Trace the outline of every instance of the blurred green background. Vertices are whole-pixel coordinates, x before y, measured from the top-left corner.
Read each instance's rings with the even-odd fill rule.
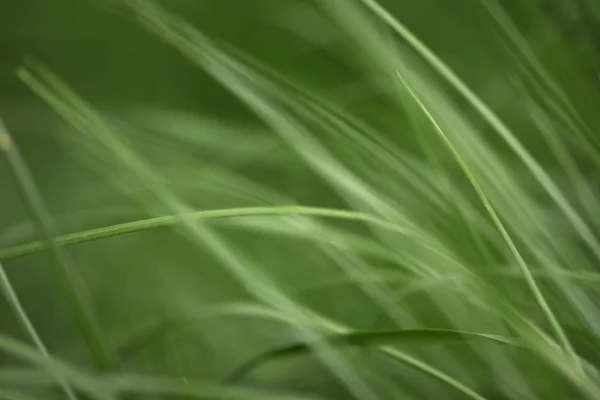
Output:
[[[350,127],[307,117],[295,108],[296,89],[282,89],[291,102],[273,99],[271,111],[279,116],[295,115],[308,133],[296,142],[281,133],[237,91],[218,81],[205,54],[206,68],[188,60],[167,36],[161,37],[144,25],[140,2],[75,0],[8,0],[0,8],[0,114],[32,174],[58,233],[67,234],[174,212],[125,167],[114,150],[68,123],[16,74],[27,63],[39,63],[60,78],[113,127],[115,135],[156,173],[164,190],[194,210],[297,205],[365,211],[391,222],[396,211],[434,238],[479,276],[492,267],[516,265],[469,183],[416,105],[401,107],[400,83],[391,66],[402,61],[425,93],[435,112],[451,126],[453,115],[470,123],[452,127],[473,159],[473,169],[531,268],[545,269],[544,254],[565,270],[585,275],[585,285],[596,285],[596,252],[538,183],[535,176],[464,98],[379,17],[357,0],[173,0],[161,2],[167,15],[178,15],[243,65],[249,58],[272,69],[302,90],[326,101],[343,116],[371,127],[365,141],[350,139]],[[384,0],[378,2],[432,50],[506,123],[574,207],[593,236],[597,230],[598,122],[600,37],[595,0],[504,0],[493,2],[470,0]],[[104,339],[119,355],[120,372],[219,382],[254,355],[299,340],[298,327],[233,307],[265,305],[245,278],[236,277],[211,250],[185,240],[174,228],[142,231],[66,247],[83,279]],[[484,284],[477,290],[448,281],[402,293],[413,265],[424,264],[441,273],[445,262],[389,232],[383,234],[355,221],[320,221],[262,216],[220,220],[210,224],[247,263],[249,273],[260,269],[293,304],[312,310],[352,330],[435,328],[520,335],[506,326],[501,312],[475,306],[471,300],[486,301]],[[493,345],[435,345],[430,349],[405,348],[488,398],[586,398],[551,363]],[[94,363],[52,265],[52,256],[46,250],[0,260],[28,315],[50,352],[84,371],[92,371]],[[383,358],[373,348],[348,353],[348,363],[371,387],[372,398],[465,398],[465,393]],[[317,398],[356,398],[362,395],[309,355],[266,365],[244,381],[252,386],[293,391]],[[597,293],[544,281],[542,289],[561,323],[592,337],[590,346],[579,345],[591,363],[598,354],[597,329],[588,322],[596,317]],[[18,189],[9,161],[0,163],[0,250],[35,240],[44,240]],[[552,333],[523,280],[483,277],[529,321]],[[38,382],[17,380],[20,361],[1,355],[0,364],[6,386],[42,398],[63,396]],[[8,301],[0,301],[0,332],[25,342],[29,341]],[[274,99],[280,99],[262,81],[247,79]],[[560,88],[554,93],[549,80],[539,76],[539,65]],[[356,193],[350,175],[365,184]],[[569,155],[561,158],[549,136]]]

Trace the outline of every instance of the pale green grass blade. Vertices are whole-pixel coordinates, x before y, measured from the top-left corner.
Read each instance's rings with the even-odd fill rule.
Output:
[[[595,140],[595,136],[591,128],[586,123],[578,112],[573,106],[556,80],[547,70],[537,56],[534,51],[511,20],[501,5],[495,0],[480,0],[490,15],[502,29],[510,41],[516,49],[516,59],[523,68],[532,70],[532,74],[531,79],[535,81],[534,85],[542,91],[542,99],[548,103],[555,114],[562,117],[566,124],[571,127],[572,131],[582,143],[582,148],[586,149],[597,161],[599,155],[590,140]],[[585,134],[589,135],[587,138]]]
[[[118,375],[106,374],[94,376],[97,385],[110,391],[114,396],[113,398],[145,398],[145,396],[156,396],[183,397],[193,399],[272,399],[299,400],[320,399],[320,397],[295,394],[284,391],[264,390],[238,385],[230,385],[226,386],[209,382],[204,382],[184,377],[178,378],[124,373]],[[0,381],[4,383],[27,383],[32,388],[42,388],[51,384],[46,375],[34,369],[21,369],[14,371],[0,371]]]
[[[294,204],[294,202],[284,196],[278,191],[229,169],[232,166],[201,162],[199,166],[197,157],[184,157],[180,152],[173,156],[178,162],[164,166],[165,182],[171,189],[187,199],[209,199],[215,196],[234,196],[240,200],[244,200],[244,204],[255,205]],[[110,157],[110,153],[103,154],[96,146],[84,137],[65,134],[61,138],[77,161],[91,170],[96,171],[107,177],[113,177],[119,174],[119,168],[107,161]],[[120,185],[113,185],[120,194],[128,196],[137,196],[146,192],[143,186],[129,178],[126,184]],[[141,136],[134,140],[141,142],[148,133],[144,132],[137,132]],[[95,186],[88,189],[92,191]],[[120,178],[125,181],[126,177]]]
[[[406,236],[414,237],[413,233],[397,224],[388,222],[378,217],[350,210],[341,210],[301,206],[283,206],[279,207],[255,207],[200,211],[186,213],[186,218],[197,220],[205,220],[257,216],[290,216],[297,215],[356,221],[374,225],[382,229]],[[178,215],[170,215],[168,216],[158,217],[137,221],[60,236],[55,239],[61,245],[68,246],[84,242],[128,234],[149,229],[169,227],[181,222]],[[39,241],[0,250],[0,260],[8,259],[25,255],[45,249],[49,245]]]
[[[163,155],[171,147],[183,144],[203,151],[222,161],[227,166],[231,168],[247,165],[280,165],[284,163],[287,153],[281,144],[265,130],[258,127],[250,127],[244,124],[224,121],[206,116],[187,113],[175,110],[151,109],[127,112],[125,126],[132,143],[138,149],[155,141]],[[133,127],[142,131],[134,134],[129,134]]]
[[[282,88],[282,92],[289,88],[290,96],[279,96],[278,100],[287,103],[308,119],[322,119],[324,128],[329,135],[346,139],[344,145],[349,147],[348,138],[362,152],[369,157],[370,161],[380,163],[388,167],[390,172],[396,174],[408,183],[418,192],[441,208],[447,205],[440,198],[439,187],[435,185],[425,186],[433,179],[428,175],[435,171],[427,171],[426,165],[388,139],[375,129],[315,91],[308,88],[288,77],[235,49],[227,49],[235,56]]]
[[[72,259],[57,240],[57,235],[48,211],[25,162],[5,126],[0,120],[0,149],[7,159],[16,183],[20,190],[24,201],[27,205],[32,219],[36,222],[37,227],[44,237],[53,259],[52,264],[54,268],[55,274],[65,293],[81,330],[84,336],[98,368],[113,370],[117,369],[117,363],[112,354],[109,346],[105,341],[95,317],[87,295],[85,285]]]
[[[27,346],[22,343],[3,334],[0,334],[0,351],[1,351],[36,367],[36,369],[44,371],[44,375],[51,377],[59,384],[66,382],[75,388],[90,395],[92,398],[100,400],[116,400],[114,393],[106,386],[96,380],[60,361],[53,358],[42,355],[38,351]]]
[[[255,109],[256,113],[260,115],[274,127],[277,132],[295,132],[293,137],[286,136],[286,140],[296,144],[304,151],[310,148],[311,152],[305,151],[303,155],[311,165],[319,160],[319,172],[331,175],[329,179],[335,176],[336,180],[341,177],[344,190],[357,196],[363,202],[371,207],[375,204],[381,205],[380,200],[370,194],[370,189],[358,190],[357,187],[361,185],[345,172],[339,175],[342,171],[329,156],[324,154],[321,150],[313,153],[317,145],[313,142],[304,142],[309,136],[304,130],[298,131],[299,127],[295,125],[290,125],[289,120],[281,115],[279,107],[273,108],[272,104],[267,105],[259,94],[260,90],[250,85],[236,70],[240,66],[236,64],[231,72],[227,70],[230,66],[231,60],[221,60],[222,55],[210,53],[216,50],[201,47],[207,45],[206,39],[201,36],[196,32],[191,32],[184,22],[180,21],[176,24],[166,19],[163,14],[145,4],[143,17],[146,24],[150,25],[151,29],[177,46],[188,56],[204,66],[208,66],[210,71],[224,84]],[[398,215],[388,205],[384,205],[376,210],[388,214]],[[179,31],[185,32],[194,38],[194,44],[186,37],[179,37]],[[441,373],[446,383],[455,381]],[[324,168],[329,172],[323,172],[323,159],[328,160],[328,164]],[[430,374],[435,375],[437,371],[429,370]],[[219,63],[218,68],[210,63]],[[465,388],[459,383],[458,387]],[[295,142],[302,139],[303,142]],[[204,53],[204,57],[199,56]]]
[[[528,329],[528,330],[533,328],[535,332],[536,329],[531,326],[528,325],[530,324],[527,324],[523,326],[524,328]],[[505,187],[509,187],[514,183],[511,182]],[[474,147],[470,150],[472,151],[476,149],[476,147]],[[469,143],[469,145],[473,145],[475,143]],[[401,62],[400,61],[398,65],[400,65],[403,63]],[[539,332],[537,332],[536,335],[538,334],[542,334]],[[569,374],[570,374],[568,370],[566,373]],[[553,364],[556,361],[552,361]],[[494,179],[496,178],[491,178]],[[520,318],[522,317],[517,317]],[[487,153],[486,154],[487,156]]]
[[[290,123],[288,117],[283,115],[281,108],[270,103],[263,97],[262,90],[250,83],[244,75],[246,71],[239,71],[240,64],[231,64],[231,60],[226,59],[213,48],[206,39],[190,28],[182,21],[173,22],[165,18],[163,14],[150,6],[146,3],[143,10],[145,14],[141,15],[148,26],[162,37],[166,38],[193,60],[208,68],[215,77],[239,96],[279,133],[286,135],[284,139],[301,150],[307,162],[312,165],[319,161],[317,170],[351,196],[356,196],[358,200],[370,208],[375,208],[379,212],[392,215],[402,219],[389,205],[383,203],[376,197],[372,195],[369,188],[359,188],[361,185],[341,167],[312,140],[306,131],[295,124]],[[441,374],[445,379],[446,383],[455,381]],[[180,36],[180,32],[185,32],[193,41],[186,36]],[[429,374],[436,374],[430,370]],[[460,383],[459,387],[464,388]]]
[[[178,35],[179,30],[192,37],[197,48],[194,52],[188,51],[187,35],[173,42],[179,48],[194,61],[198,59],[197,50],[205,53],[202,65],[224,85],[239,97],[276,132],[295,149],[308,165],[342,193],[355,206],[384,216],[392,221],[400,221],[404,224],[410,224],[409,219],[365,182],[351,172],[341,163],[309,132],[308,128],[298,123],[294,117],[269,98],[272,92],[279,101],[283,98],[276,88],[269,82],[228,57],[212,46],[209,41],[180,20],[176,25],[162,17],[158,11],[149,9],[152,24],[171,24],[169,35]],[[361,280],[361,286],[371,297],[375,295],[379,305],[390,305],[392,300],[386,300],[385,288],[375,287],[366,280]],[[448,263],[449,266],[455,267],[458,263]],[[453,363],[453,370],[460,368]],[[262,82],[258,86],[255,82]],[[212,62],[207,64],[208,59]]]
[[[265,89],[269,89],[270,84],[263,79],[261,83],[269,85],[263,89],[256,87],[246,79],[261,79],[255,74],[248,76],[246,70],[241,71],[241,64],[236,63],[216,48],[199,32],[187,25],[184,21],[178,21],[177,25],[174,18],[167,19],[153,6],[147,3],[136,8],[142,19],[153,32],[169,39],[170,43],[179,49],[187,56],[214,75],[220,82],[255,109],[255,112],[280,134],[287,141],[297,149],[302,151],[301,155],[314,169],[343,190],[366,204],[378,213],[385,213],[396,216],[398,220],[405,222],[405,218],[376,196],[371,188],[351,174],[347,169],[331,156],[326,149],[322,146],[301,127],[284,119],[287,113],[280,106],[270,109],[266,107],[267,101],[263,93]]]
[[[349,2],[322,1],[323,6],[359,45],[361,52],[356,56],[366,58],[368,62],[377,65],[376,71],[372,72],[373,68],[366,68],[368,74],[383,73],[389,79],[394,79],[399,62],[407,62],[412,56],[403,52],[399,56],[397,47],[389,43],[384,34],[380,34],[381,29],[373,23],[362,8]],[[479,215],[474,218],[474,211],[469,201],[456,194],[462,192],[459,187],[453,186],[447,165],[437,158],[437,145],[435,149],[426,149],[425,153],[434,158],[432,165],[438,164],[442,171],[430,178],[433,185],[438,185],[441,199],[445,202],[445,207],[440,207],[440,220],[456,219],[456,208],[459,213],[458,223],[460,228],[450,225],[453,232],[444,234],[462,236],[463,225],[467,227],[467,235],[476,239],[468,241],[471,249],[474,241],[480,248],[469,252],[479,260],[484,259],[486,264],[491,261],[481,238],[480,226],[488,222]],[[484,311],[479,319],[472,317],[472,307],[487,309],[485,295],[488,290],[488,282],[473,280],[460,289],[448,294],[432,291],[428,292],[440,311],[456,329],[469,330],[487,329],[492,326],[496,329],[505,329],[497,316]],[[493,374],[513,382],[517,393],[531,392],[525,379],[521,379],[520,374],[508,357],[498,349],[487,349],[475,348],[474,350],[482,361],[486,362]],[[410,104],[407,111],[411,116],[417,141],[421,139],[422,145],[431,146],[434,141],[418,138],[428,135],[431,129],[426,117],[412,117],[415,107],[421,113],[411,96],[402,85],[395,86],[383,80],[381,91],[387,95],[393,103],[403,108]],[[472,367],[462,367],[456,364],[469,358],[451,357],[443,357],[442,351],[437,351],[435,358],[439,365],[453,372],[456,376],[467,377],[475,381]],[[454,272],[461,272],[472,279],[472,272],[458,269]],[[391,134],[405,137],[406,133],[399,129]],[[443,241],[448,241],[448,237],[439,234]],[[472,223],[473,219],[477,220],[477,225]],[[474,268],[473,272],[477,274],[479,270]],[[436,288],[428,285],[428,289]],[[465,306],[465,301],[471,304]],[[472,261],[473,266],[478,265]]]
[[[590,218],[595,218],[599,214],[600,210],[594,195],[591,190],[589,183],[585,181],[575,159],[565,150],[565,144],[560,142],[560,134],[557,132],[549,118],[538,106],[532,104],[528,107],[532,119],[538,127],[544,138],[561,166],[566,173],[571,186]],[[589,326],[593,328],[595,332],[600,332],[600,327],[597,322],[599,316],[592,300],[585,295],[561,281],[562,280],[556,280],[565,295],[574,304],[578,311],[584,318]],[[565,245],[561,254],[568,264],[573,265],[582,264],[579,260],[570,254]],[[556,245],[560,244],[559,240],[555,240]],[[578,269],[585,270],[583,265]]]
[[[449,83],[469,102],[494,129],[519,157],[563,212],[596,256],[600,259],[600,244],[581,217],[560,191],[552,180],[539,164],[531,155],[527,149],[523,147],[512,131],[445,63],[399,21],[374,0],[360,0],[405,40]]]
[[[412,74],[411,83],[422,88],[421,96],[427,93],[427,102],[431,107],[435,106],[438,113],[443,116],[447,127],[452,127],[454,132],[452,139],[455,146],[460,146],[460,151],[463,158],[469,157],[470,167],[480,180],[480,186],[484,184],[490,200],[493,200],[496,212],[501,212],[502,219],[509,226],[513,235],[521,240],[521,246],[535,257],[540,265],[552,270],[563,268],[574,268],[583,269],[582,258],[577,256],[580,252],[579,247],[564,240],[560,234],[561,226],[557,229],[548,225],[540,214],[540,208],[512,177],[510,170],[498,155],[479,137],[477,131],[464,120],[460,118],[460,111],[447,105],[448,101],[443,94],[426,83],[426,78]],[[556,283],[571,303],[575,305],[574,312],[580,314],[590,326],[595,326],[595,313],[589,307],[590,302],[586,299],[586,295],[573,286],[569,287],[566,283],[557,278]]]
[[[50,355],[45,345],[23,307],[19,298],[10,281],[1,262],[0,265],[0,289],[6,300],[11,306],[15,314],[19,320],[23,328],[41,355],[49,358]],[[61,382],[62,389],[69,400],[77,400],[77,396],[69,384],[65,382]]]
[[[1,102],[40,186],[48,195],[55,242],[77,258],[120,371],[93,371],[84,336],[64,337],[62,319],[72,316],[58,308],[58,319],[28,305],[43,302],[44,277],[34,272],[52,246],[36,231],[34,221],[21,215],[17,197],[9,191],[0,229],[0,262],[24,280],[14,282],[30,316],[22,312],[21,325],[31,317],[52,354],[81,363],[62,366],[17,356],[16,365],[0,364],[0,387],[30,395],[56,395],[65,381],[80,396],[92,399],[151,398],[314,398],[523,399],[600,398],[599,290],[598,187],[593,181],[600,159],[593,127],[596,86],[582,87],[598,77],[576,75],[599,60],[596,54],[582,54],[581,37],[563,38],[533,1],[459,0],[427,0],[413,4],[383,0],[269,0],[186,3],[155,0],[97,0],[108,14],[83,4],[68,11],[95,14],[119,36],[102,42],[111,57],[122,55],[122,69],[98,71],[98,63],[77,65],[81,53],[55,40],[51,29],[41,24],[55,58],[48,61],[89,98],[90,104],[44,67],[29,63],[18,74],[45,102],[21,87],[29,101]],[[523,347],[476,339],[445,342],[446,332],[489,332],[518,341]],[[221,380],[249,359],[255,366],[244,385],[223,385]],[[386,341],[375,332],[435,332],[434,335]],[[357,333],[375,334],[372,343],[344,341]],[[148,68],[138,72],[130,53],[146,59]],[[81,26],[96,34],[93,17]],[[539,0],[568,8],[566,0]],[[1,302],[6,314],[20,311]],[[1,327],[22,336],[18,326]],[[10,300],[11,283],[5,279],[5,292]],[[302,357],[283,360],[287,351]],[[41,23],[48,13],[33,13]]]
[[[277,89],[271,83],[252,73],[211,46],[210,42],[182,21],[174,22],[166,19],[146,3],[143,9],[146,14],[144,18],[152,30],[163,36],[166,30],[170,41],[186,55],[203,66],[208,67],[210,72],[220,81],[243,100],[277,132],[296,149],[301,150],[300,154],[312,168],[332,184],[339,188],[338,190],[361,208],[384,215],[392,221],[397,220],[408,225],[409,221],[406,216],[399,213],[398,209],[376,195],[372,189],[350,172],[334,158],[309,134],[306,128],[295,123],[293,116],[286,116],[282,109],[265,98],[261,92],[265,89],[275,93]],[[447,265],[457,266],[461,263],[452,262]],[[259,79],[261,83],[260,88],[254,85]],[[200,53],[204,54],[203,58],[199,58]],[[219,67],[213,66],[213,62]]]
[[[245,304],[231,304],[209,310],[205,313],[195,314],[190,321],[175,319],[159,324],[142,333],[143,334],[128,341],[124,348],[131,349],[134,353],[154,341],[162,339],[169,334],[176,333],[178,328],[188,328],[192,324],[201,324],[203,319],[211,316],[228,315],[255,318],[262,318],[278,320],[293,326],[295,322],[291,316],[261,305],[256,306]],[[406,353],[382,343],[373,343],[383,354],[452,387],[469,398],[480,400],[486,399],[458,381],[429,365]],[[342,325],[311,310],[305,309],[316,329],[340,337],[353,333],[348,327]],[[195,322],[196,318],[200,321]]]
[[[439,135],[441,139],[445,142],[473,186],[490,217],[496,226],[506,244],[521,270],[530,289],[562,346],[564,350],[577,362],[578,358],[574,352],[572,347],[568,339],[556,317],[547,302],[543,294],[525,261],[486,195],[469,168],[448,137],[438,123],[425,104],[423,104],[419,97],[413,90],[410,85],[399,72],[400,79],[414,97],[415,100],[425,114],[429,118]],[[578,372],[583,374],[582,370]]]
[[[155,212],[157,204],[177,215],[182,234],[193,244],[210,250],[235,277],[256,297],[280,310],[295,316],[296,327],[301,335],[319,344],[317,353],[321,356],[322,360],[340,380],[357,398],[374,399],[375,394],[347,361],[325,342],[319,340],[319,334],[311,329],[304,313],[299,310],[297,305],[265,274],[248,257],[244,257],[208,226],[202,225],[187,217],[190,211],[190,207],[168,190],[164,188],[158,175],[114,134],[111,128],[68,88],[49,72],[38,68],[38,72],[46,82],[39,81],[30,71],[23,70],[20,75],[51,105],[71,123],[106,147],[125,169],[133,172],[137,178],[153,195],[155,199],[152,203],[147,203],[146,207]]]

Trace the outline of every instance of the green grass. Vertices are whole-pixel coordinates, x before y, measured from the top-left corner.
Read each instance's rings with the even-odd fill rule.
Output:
[[[0,398],[139,399],[175,398],[294,399],[529,399],[600,398],[599,219],[597,176],[600,164],[597,133],[599,94],[594,71],[600,58],[590,52],[596,42],[592,2],[554,3],[570,8],[580,36],[573,37],[535,1],[458,0],[451,8],[444,1],[301,0],[224,0],[222,4],[137,0],[100,1],[67,5],[60,24],[49,24],[43,3],[32,1],[32,15],[15,6],[15,19],[40,28],[29,31],[7,22],[1,35],[16,37],[9,73],[0,72],[8,93],[0,96],[0,147],[5,162],[0,165],[0,291]],[[52,51],[43,52],[27,37],[36,37]],[[82,39],[66,43],[65,35]]]

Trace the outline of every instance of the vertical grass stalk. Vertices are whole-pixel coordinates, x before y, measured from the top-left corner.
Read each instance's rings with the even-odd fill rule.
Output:
[[[12,174],[32,219],[48,244],[53,261],[54,272],[66,295],[69,303],[72,308],[87,345],[94,359],[97,368],[101,370],[116,370],[116,362],[108,346],[103,339],[98,323],[93,313],[91,305],[86,295],[85,285],[74,263],[57,239],[58,235],[42,197],[26,164],[8,130],[0,118],[0,150],[6,157]]]
[[[0,262],[0,290],[6,299],[30,339],[43,357],[49,358],[50,355],[46,347],[27,314],[19,299],[19,298],[10,281],[2,264]],[[67,382],[61,382],[60,385],[67,398],[70,400],[77,400],[77,396],[74,391]]]
[[[427,107],[402,76],[398,71],[398,76],[421,109],[430,121],[439,137],[445,143],[472,186],[502,238],[514,258],[522,273],[528,286],[565,352],[575,360],[575,364],[579,366],[579,360],[572,347],[565,333],[546,300],[527,264],[520,252],[511,238],[509,233],[489,200],[465,161]],[[581,367],[579,372],[584,373]]]

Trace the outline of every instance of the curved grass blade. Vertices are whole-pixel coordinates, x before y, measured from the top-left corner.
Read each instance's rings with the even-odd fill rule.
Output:
[[[498,134],[504,140],[527,167],[531,173],[561,210],[596,257],[600,259],[600,243],[581,216],[570,203],[563,193],[558,189],[555,183],[531,154],[521,143],[510,129],[482,99],[441,59],[420,40],[405,26],[375,0],[358,0],[361,2],[400,36],[435,70],[452,86],[456,89],[481,116]]]
[[[153,199],[143,203],[147,209],[156,212],[157,207],[164,208],[177,215],[181,224],[179,233],[193,244],[203,249],[211,251],[228,271],[242,283],[252,295],[280,310],[294,316],[295,327],[301,334],[318,347],[318,354],[339,379],[357,398],[372,399],[377,398],[370,385],[366,383],[357,370],[346,362],[344,358],[326,343],[318,341],[319,333],[313,330],[298,305],[279,288],[274,280],[260,268],[258,264],[234,247],[218,233],[205,224],[199,224],[187,217],[192,208],[187,203],[164,185],[160,176],[145,160],[121,141],[112,128],[75,93],[50,72],[40,67],[34,67],[35,71],[40,75],[39,80],[31,70],[21,70],[21,75],[30,85],[39,94],[65,118],[83,133],[91,136],[109,150],[122,167],[134,173],[139,181],[151,192]],[[146,1],[134,3],[139,6],[146,5]]]
[[[88,394],[91,398],[99,400],[114,400],[123,395],[134,394],[187,396],[193,398],[226,399],[278,399],[299,400],[308,398],[303,396],[242,387],[227,387],[217,384],[185,379],[178,379],[153,376],[127,374],[90,376],[76,370],[65,363],[58,360],[44,357],[29,347],[7,336],[0,334],[0,350],[34,366],[35,370],[29,369],[16,371],[18,375],[23,377],[32,384],[45,386],[52,383],[45,378],[51,377],[57,382],[67,381],[75,387]]]
[[[383,339],[381,344],[372,343],[382,354],[408,366],[430,377],[451,387],[469,398],[476,400],[486,400],[485,398],[455,379],[422,361],[395,348],[385,344]],[[244,316],[256,318],[264,318],[292,325],[294,324],[293,319],[288,315],[263,305],[241,304],[235,303],[216,308],[198,317],[205,317],[230,315],[235,316]],[[173,318],[156,325],[145,331],[140,335],[127,342],[122,348],[132,355],[154,340],[159,340],[173,331],[169,328],[188,328],[195,322],[188,319],[187,325]],[[303,308],[304,312],[310,317],[315,329],[328,333],[333,337],[353,334],[349,328],[335,321],[323,316],[312,310]],[[307,353],[311,345],[307,344]],[[509,339],[500,336],[499,339]]]
[[[286,111],[281,105],[287,96],[270,82],[230,57],[216,46],[199,31],[181,19],[170,16],[156,5],[150,2],[130,4],[139,15],[142,22],[149,30],[167,41],[208,72],[225,87],[234,93],[245,103],[266,123],[285,140],[294,146],[312,169],[332,184],[339,193],[348,199],[351,205],[385,216],[389,220],[396,220],[410,226],[417,233],[419,225],[385,197],[378,195],[369,184],[350,170],[342,163],[310,133],[307,125],[298,121],[296,117]],[[448,265],[468,273],[465,266],[445,254],[446,250],[437,242],[426,248],[447,261]]]
[[[196,64],[204,68],[216,79],[252,108],[255,113],[282,135],[286,133],[286,140],[295,145],[300,141],[303,158],[321,174],[329,180],[334,174],[336,179],[331,181],[340,192],[358,202],[361,206],[370,210],[375,209],[381,214],[388,214],[394,217],[389,219],[407,220],[406,216],[400,214],[397,209],[390,209],[390,204],[379,197],[374,198],[373,193],[352,175],[336,162],[313,138],[303,125],[294,120],[280,107],[279,96],[274,97],[278,100],[273,102],[274,93],[266,93],[270,89],[277,92],[270,84],[225,55],[202,34],[181,19],[170,16],[152,2],[132,2],[127,4],[139,15],[142,24],[150,31],[179,50]],[[470,398],[481,400],[481,396],[465,385],[435,368],[395,349],[383,346],[381,351],[392,355],[431,377],[453,388]],[[338,171],[342,173],[345,183],[340,186]],[[326,166],[327,171],[323,170],[323,163],[325,159],[332,162]]]
[[[398,77],[413,97],[415,101],[432,124],[440,138],[447,146],[473,187],[486,210],[507,246],[524,276],[527,284],[557,337],[566,352],[577,362],[578,358],[561,326],[550,307],[523,257],[513,241],[511,237],[491,203],[468,166],[450,139],[443,130],[427,107],[410,85],[398,71]]]
[[[86,295],[85,285],[73,261],[57,239],[57,234],[44,201],[28,168],[8,130],[0,119],[0,150],[6,157],[15,181],[28,208],[30,215],[45,238],[45,242],[52,256],[52,264],[56,276],[63,289],[91,353],[94,358],[97,368],[105,370],[117,370],[117,364],[108,345],[104,341],[99,324],[96,319],[91,305]]]
[[[577,385],[580,389],[592,398],[597,398],[599,392],[597,387],[588,374],[581,359],[574,350],[568,338],[542,293],[534,277],[507,230],[468,166],[452,142],[437,122],[435,118],[402,76],[398,73],[399,77],[430,120],[441,139],[445,142],[473,187],[491,219],[518,265],[527,283],[558,341],[561,347],[558,346],[533,324],[511,309],[509,305],[497,297],[496,305],[502,309],[505,317],[521,335],[529,336],[531,347],[535,347],[539,353]]]
[[[517,346],[517,340],[507,337],[490,334],[438,329],[416,329],[414,330],[398,330],[339,334],[326,337],[330,344],[335,346],[358,347],[376,346],[390,344],[400,345],[415,344],[419,345],[473,342],[475,340],[484,340],[506,345]],[[255,369],[272,360],[303,354],[310,353],[310,345],[306,343],[298,343],[264,353],[250,360],[235,371],[227,378],[227,382],[235,383],[241,380]],[[398,361],[405,363],[405,360],[394,357],[390,353],[390,356]]]
[[[186,213],[184,217],[193,220],[203,220],[229,218],[257,216],[286,216],[299,215],[356,221],[374,225],[381,228],[427,242],[427,238],[415,237],[415,233],[398,225],[372,215],[355,211],[301,206],[282,206],[278,207],[251,207],[201,211]],[[172,226],[180,221],[181,216],[175,215],[169,215],[130,222],[56,237],[57,244],[64,246],[72,245],[84,242],[117,236],[135,232]],[[48,247],[48,243],[43,241],[36,241],[0,250],[0,260],[15,258],[42,250]]]
[[[287,315],[262,305],[242,304],[235,303],[213,309],[201,315],[195,315],[187,317],[187,322],[180,318],[172,318],[161,322],[146,330],[125,343],[121,348],[124,359],[128,356],[133,356],[138,352],[155,341],[163,339],[178,329],[191,329],[196,322],[190,319],[218,316],[231,316],[257,318],[263,318],[293,325],[293,320]],[[484,398],[460,382],[422,361],[395,348],[390,347],[386,342],[397,343],[395,339],[382,337],[389,332],[378,332],[382,334],[378,339],[380,343],[369,343],[385,356],[404,364],[418,371],[455,389],[469,398],[476,400],[486,400]],[[341,337],[354,334],[348,328],[309,309],[304,309],[317,330],[329,333],[330,337]],[[490,335],[490,338],[479,336],[473,336],[477,339],[487,339],[512,340],[506,337]],[[446,336],[446,343],[453,341],[449,337],[452,333]],[[310,345],[306,344],[306,352],[310,352]],[[441,343],[443,333],[439,333],[438,337]],[[418,341],[413,338],[413,343]]]

